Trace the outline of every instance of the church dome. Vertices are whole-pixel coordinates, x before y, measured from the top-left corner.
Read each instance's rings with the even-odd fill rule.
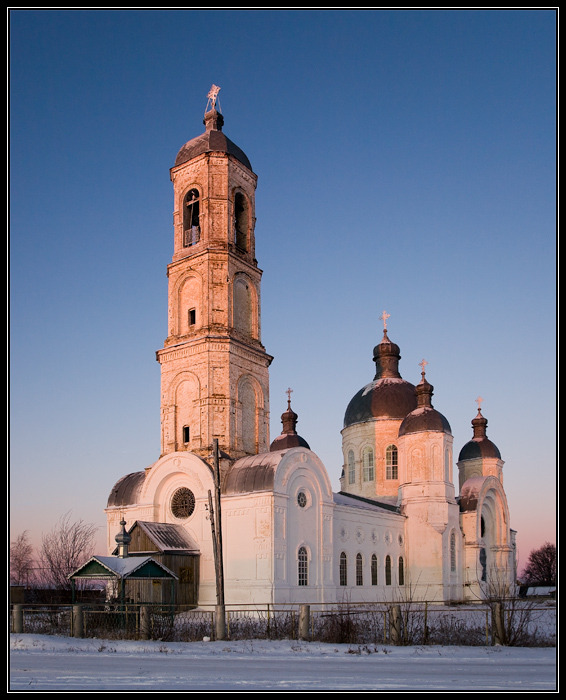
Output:
[[[108,508],[112,507],[129,505],[137,503],[142,489],[145,476],[145,471],[139,471],[127,475],[121,478],[113,487],[108,499],[107,506]]]
[[[458,461],[470,460],[480,458],[492,458],[501,459],[501,455],[499,450],[495,444],[487,438],[486,431],[488,421],[481,413],[481,408],[479,408],[477,416],[471,421],[474,433],[472,440],[466,443],[461,450],[459,456]]]
[[[245,153],[222,132],[222,127],[224,122],[223,115],[214,108],[206,112],[203,122],[206,127],[206,131],[202,134],[188,141],[178,152],[175,162],[175,167],[183,164],[204,153],[213,152],[222,152],[233,156],[252,172],[252,167],[250,162]]]
[[[309,444],[296,432],[296,426],[298,419],[298,415],[291,409],[290,402],[290,398],[288,398],[288,407],[281,417],[281,421],[283,425],[283,429],[281,435],[274,439],[270,446],[270,452],[287,449],[295,447],[303,447],[310,450]]]
[[[425,379],[425,374],[423,369],[421,382],[416,387],[417,407],[404,418],[399,428],[399,436],[420,432],[443,432],[451,435],[451,428],[446,418],[439,412],[433,408],[431,401],[434,387]]]
[[[344,423],[345,428],[353,424],[380,418],[402,419],[416,408],[417,403],[414,385],[402,379],[398,369],[398,364],[401,356],[399,346],[391,341],[387,335],[387,329],[384,329],[384,335],[382,340],[374,349],[374,355],[373,359],[376,365],[376,374],[373,381],[358,391],[351,400],[345,412]]]

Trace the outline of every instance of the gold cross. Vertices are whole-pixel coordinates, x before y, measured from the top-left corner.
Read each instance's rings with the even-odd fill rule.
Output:
[[[293,393],[293,390],[290,388],[288,388],[286,392],[288,396],[288,403],[290,407],[291,396],[291,393]]]
[[[476,401],[478,404],[478,410],[481,411],[481,404],[484,400],[481,396],[477,398]]]
[[[387,325],[387,319],[391,316],[385,311],[383,311],[382,315],[378,318],[383,321],[384,329],[386,329]]]
[[[428,361],[427,363],[424,359],[419,363],[418,363],[421,368],[422,375],[425,371],[425,366],[428,365]]]

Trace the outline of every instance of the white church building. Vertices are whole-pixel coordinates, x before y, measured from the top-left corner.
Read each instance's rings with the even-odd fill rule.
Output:
[[[211,452],[214,439],[220,447],[223,566],[226,604],[369,602],[410,598],[446,602],[480,599],[490,586],[511,588],[515,581],[515,539],[503,484],[503,461],[496,445],[488,439],[481,405],[472,421],[473,433],[454,463],[451,424],[432,405],[433,386],[427,381],[423,360],[421,380],[416,386],[403,379],[399,371],[400,349],[388,336],[387,314],[383,313],[383,338],[374,349],[375,377],[355,394],[346,408],[342,433],[343,471],[335,492],[323,463],[296,430],[297,419],[289,398],[281,435],[269,442],[269,366],[272,359],[261,343],[260,286],[262,273],[255,257],[255,193],[257,178],[246,155],[222,131],[224,119],[216,107],[217,88],[212,88],[204,117],[205,131],[181,147],[170,173],[174,191],[174,253],[168,268],[168,336],[156,356],[161,366],[161,456],[155,463],[119,479],[110,492],[106,509],[108,554],[114,553],[122,519],[131,536],[129,556],[154,555],[178,576],[175,603],[216,604],[216,579],[208,495],[214,488]]]

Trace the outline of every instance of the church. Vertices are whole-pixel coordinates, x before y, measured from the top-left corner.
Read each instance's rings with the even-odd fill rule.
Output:
[[[503,481],[503,461],[496,445],[487,437],[487,422],[478,399],[478,413],[471,421],[471,439],[460,449],[455,466],[450,422],[432,406],[433,387],[427,379],[423,359],[420,383],[413,385],[400,374],[400,348],[389,337],[388,314],[382,313],[383,337],[373,350],[374,369],[368,364],[368,383],[356,392],[345,410],[342,434],[343,471],[335,492],[324,464],[297,431],[297,416],[291,406],[291,390],[282,418],[282,433],[270,442],[269,367],[272,359],[261,342],[260,288],[262,273],[255,256],[255,194],[257,177],[246,154],[223,133],[224,118],[217,104],[218,87],[212,86],[204,114],[205,131],[182,146],[170,171],[174,197],[173,256],[168,268],[168,335],[156,356],[161,368],[161,455],[155,463],[119,479],[110,492],[106,509],[108,554],[116,552],[116,542],[127,533],[130,556],[153,555],[178,576],[173,603],[199,605],[216,604],[215,560],[208,495],[214,488],[212,445],[217,440],[221,496],[223,571],[226,604],[378,602],[408,599],[443,602],[478,601],[492,588],[508,591],[516,582],[515,543]],[[454,465],[457,469],[458,491],[456,495]]]

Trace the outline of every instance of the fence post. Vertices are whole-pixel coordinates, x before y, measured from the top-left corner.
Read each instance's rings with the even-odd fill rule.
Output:
[[[72,618],[73,632],[73,636],[77,638],[82,638],[84,635],[84,626],[83,609],[82,605],[77,604],[73,605]]]
[[[142,640],[146,640],[150,638],[150,631],[151,627],[150,618],[150,611],[149,606],[143,605],[140,608],[140,637]]]
[[[299,640],[309,640],[309,627],[310,605],[302,604],[301,603],[299,613]]]
[[[23,618],[24,620],[23,611],[23,606],[20,604],[14,604],[13,607],[13,632],[19,634],[23,633]]]
[[[399,605],[392,605],[390,612],[390,634],[391,642],[396,645],[401,645],[401,623],[402,619],[401,614],[401,610]]]

